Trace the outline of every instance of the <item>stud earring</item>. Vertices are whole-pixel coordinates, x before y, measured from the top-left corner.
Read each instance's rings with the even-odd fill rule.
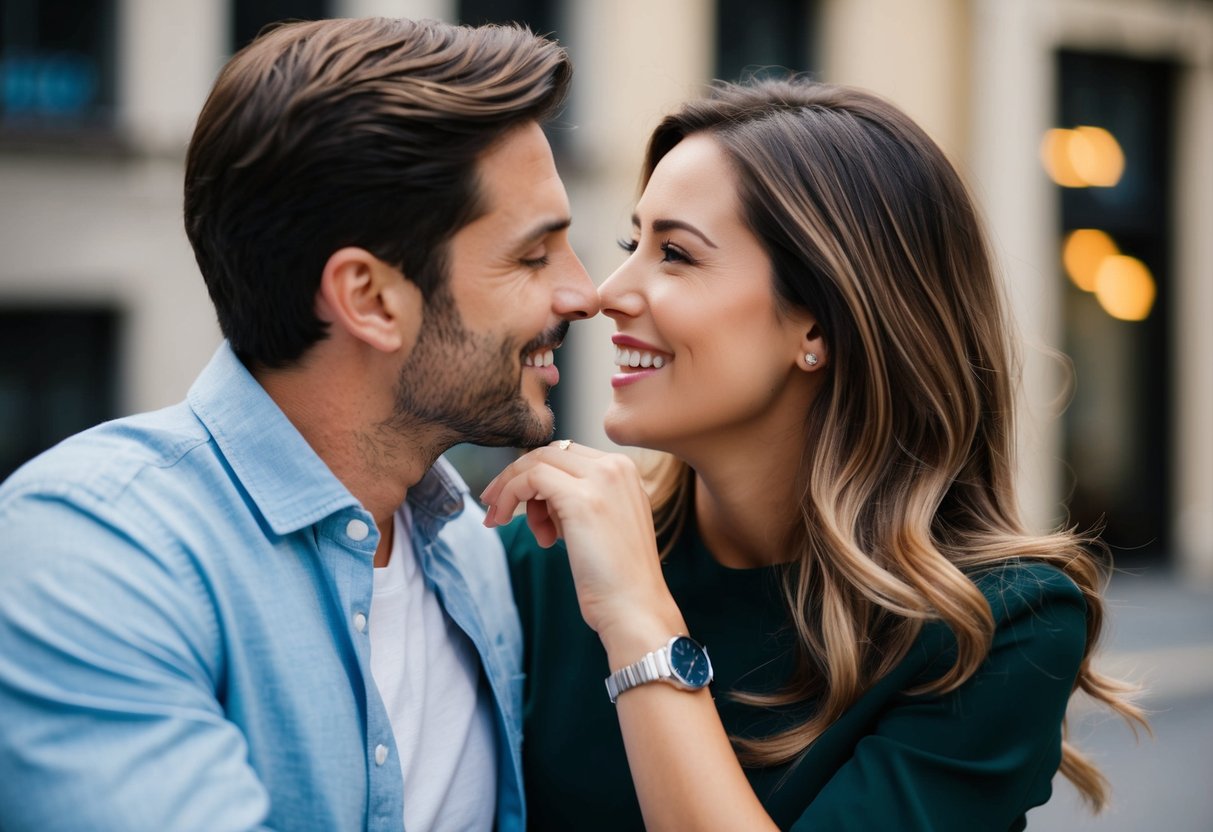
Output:
[[[819,361],[818,356],[814,353],[806,353],[805,358],[806,364],[810,366],[815,366]]]

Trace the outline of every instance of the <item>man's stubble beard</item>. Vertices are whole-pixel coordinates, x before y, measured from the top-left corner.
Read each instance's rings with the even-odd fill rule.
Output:
[[[435,458],[453,445],[464,442],[487,446],[532,447],[543,444],[553,436],[553,416],[545,406],[545,417],[536,413],[521,394],[520,349],[466,329],[447,286],[439,286],[424,303],[424,317],[418,339],[398,378],[393,417],[381,426],[380,437],[386,439],[388,433],[406,444],[421,443],[427,455]]]

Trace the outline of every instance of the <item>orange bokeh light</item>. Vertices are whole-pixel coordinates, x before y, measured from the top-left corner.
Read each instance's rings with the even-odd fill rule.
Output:
[[[1092,292],[1096,290],[1096,275],[1105,258],[1119,254],[1118,246],[1108,234],[1098,229],[1078,229],[1071,232],[1064,242],[1062,255],[1066,273],[1074,284],[1083,291]]]
[[[1040,157],[1045,170],[1053,181],[1063,187],[1113,187],[1121,180],[1125,165],[1125,156],[1116,138],[1104,128],[1092,126],[1080,126],[1073,129],[1055,128],[1046,131],[1040,147]]]
[[[1111,316],[1124,321],[1140,321],[1148,317],[1156,296],[1156,284],[1148,268],[1139,259],[1123,255],[1113,255],[1104,259],[1097,270],[1095,296],[1102,307]]]

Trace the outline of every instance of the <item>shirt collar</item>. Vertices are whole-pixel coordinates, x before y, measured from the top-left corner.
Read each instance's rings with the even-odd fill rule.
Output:
[[[210,432],[230,466],[274,532],[282,536],[306,527],[340,510],[360,504],[321,459],[231,349],[226,339],[188,392],[187,399],[194,412]],[[429,535],[463,512],[468,488],[453,466],[441,457],[407,494],[415,522]]]
[[[413,512],[413,518],[424,533],[431,534],[464,511],[468,488],[453,466],[443,458],[439,458],[418,483],[409,489],[407,500]]]
[[[238,479],[275,533],[285,535],[311,525],[339,510],[360,504],[321,459],[224,341],[189,391],[186,401],[209,431]]]

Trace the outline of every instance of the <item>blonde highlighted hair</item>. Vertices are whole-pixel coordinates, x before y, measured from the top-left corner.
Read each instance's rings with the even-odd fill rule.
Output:
[[[1081,588],[1087,604],[1087,641],[1075,688],[1144,727],[1143,713],[1127,698],[1132,687],[1097,673],[1091,662],[1103,625],[1107,552],[1096,539],[1067,531],[1043,536],[1028,534],[1020,517],[1014,488],[1014,399],[1019,367],[1000,287],[974,205],[953,167],[924,131],[891,104],[861,90],[794,79],[718,86],[710,97],[685,104],[657,127],[648,145],[644,182],[672,147],[689,135],[705,132],[717,141],[733,165],[745,219],[770,256],[778,305],[811,311],[823,330],[830,359],[821,392],[804,420],[812,446],[800,466],[794,567],[787,572],[785,592],[804,667],[815,667],[775,695],[739,694],[741,700],[766,706],[820,699],[808,721],[768,738],[735,741],[743,763],[771,765],[794,760],[863,694],[902,660],[926,620],[942,619],[957,639],[957,659],[949,671],[917,692],[948,692],[970,679],[988,653],[995,626],[989,605],[968,574],[1022,558],[1053,564]],[[672,541],[693,511],[694,472],[668,457],[652,476],[651,493],[659,536]],[[1096,810],[1106,802],[1108,785],[1096,767],[1065,741],[1060,769]]]

